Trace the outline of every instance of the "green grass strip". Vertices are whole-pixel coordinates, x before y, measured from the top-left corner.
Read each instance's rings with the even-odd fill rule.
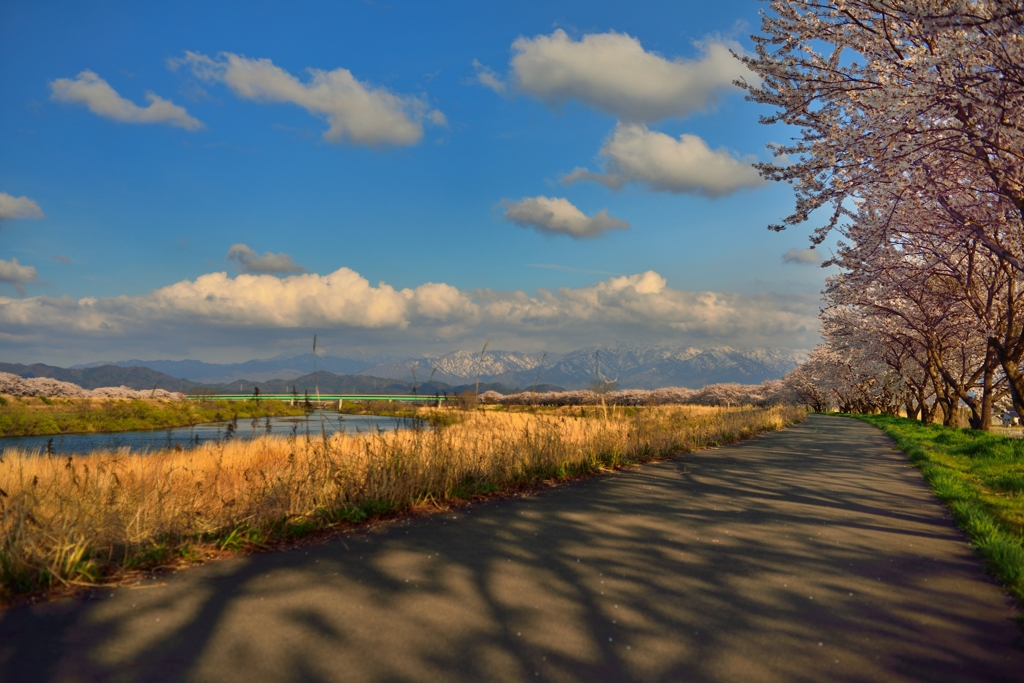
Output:
[[[975,549],[985,560],[988,568],[1024,608],[1024,440],[986,432],[923,424],[918,421],[882,415],[851,415],[877,427],[893,439],[898,447],[922,473],[941,501],[946,504],[957,524],[964,530]]]
[[[165,429],[212,422],[280,416],[296,416],[305,414],[301,406],[292,407],[280,401],[251,401],[230,403],[226,401],[171,401],[149,402],[141,400],[118,400],[92,401],[76,399],[6,399],[0,398],[0,436],[27,436]]]

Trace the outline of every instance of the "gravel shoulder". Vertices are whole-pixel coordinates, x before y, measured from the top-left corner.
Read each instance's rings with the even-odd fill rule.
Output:
[[[295,552],[248,556],[210,564],[132,587],[0,612],[0,681],[522,681],[1024,681],[1024,649],[1013,603],[993,582],[920,476],[877,429],[851,419],[813,415],[801,425],[745,442],[576,483],[531,497],[493,502],[408,522],[394,523]]]

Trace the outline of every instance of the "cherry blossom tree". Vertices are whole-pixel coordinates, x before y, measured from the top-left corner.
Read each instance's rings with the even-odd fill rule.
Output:
[[[1018,312],[1023,274],[975,238],[959,239],[958,229],[924,193],[915,193],[898,202],[874,195],[864,200],[855,221],[841,229],[848,242],[840,242],[837,257],[831,261],[846,271],[830,283],[827,294],[835,304],[860,305],[890,318],[895,327],[883,334],[919,357],[919,362],[934,383],[937,400],[943,407],[947,420],[952,419],[952,408],[962,401],[971,409],[971,425],[985,429],[991,422],[992,405],[1009,389],[1016,405],[1024,387],[1014,388],[1012,378],[1020,376],[1019,364],[1024,352],[1024,342]],[[989,207],[989,223],[996,225],[1006,218]]]
[[[1024,266],[1024,1],[1014,0],[773,0],[762,21],[762,35],[754,35],[756,54],[742,59],[761,79],[759,84],[739,83],[748,90],[748,99],[773,106],[777,112],[762,118],[763,123],[784,123],[798,128],[799,135],[792,144],[775,146],[778,162],[758,165],[763,176],[795,185],[796,210],[773,230],[806,222],[816,210],[828,208],[830,216],[813,233],[812,242],[819,243],[855,209],[851,202],[881,192],[897,203],[912,194],[924,193],[958,231],[960,241],[972,238],[1020,272]],[[993,206],[1006,218],[1002,222],[990,222]],[[969,168],[966,176],[951,167]]]

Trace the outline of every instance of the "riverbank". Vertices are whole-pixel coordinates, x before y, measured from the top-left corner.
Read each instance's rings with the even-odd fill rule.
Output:
[[[711,408],[691,406],[663,406],[581,413],[578,407],[539,412],[467,411],[462,422],[445,428],[353,435],[276,437],[204,444],[191,451],[162,451],[139,456],[111,453],[69,458],[48,458],[8,455],[0,465],[0,488],[6,492],[0,526],[0,600],[34,593],[115,582],[129,572],[196,562],[228,552],[271,547],[317,532],[420,508],[438,509],[483,496],[501,494],[734,442],[802,420],[805,412],[791,408]]]
[[[0,436],[34,436],[163,429],[238,419],[304,415],[303,407],[293,407],[281,401],[185,401],[154,399],[119,399],[20,397],[0,395]]]
[[[378,400],[372,401],[346,401],[338,409],[339,415],[366,415],[383,416],[403,419],[422,420],[433,428],[447,427],[461,422],[467,413],[463,410],[459,410],[446,404],[442,407],[434,407],[419,405],[401,404],[393,402]]]

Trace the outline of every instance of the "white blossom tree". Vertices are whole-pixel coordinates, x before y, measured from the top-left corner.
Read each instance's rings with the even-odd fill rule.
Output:
[[[829,208],[830,216],[814,231],[812,241],[819,243],[854,210],[851,201],[882,193],[896,203],[911,194],[924,192],[959,232],[958,240],[973,238],[1020,272],[1024,266],[1024,1],[1014,0],[773,0],[762,21],[763,35],[754,35],[756,54],[742,59],[761,79],[760,85],[741,83],[751,100],[773,106],[777,113],[761,118],[764,123],[783,122],[801,131],[792,144],[774,147],[780,162],[759,164],[762,176],[794,184],[797,199],[795,211],[773,230],[806,222],[817,209]],[[990,207],[997,207],[1007,220],[992,224]],[[970,169],[966,175],[951,167]]]

